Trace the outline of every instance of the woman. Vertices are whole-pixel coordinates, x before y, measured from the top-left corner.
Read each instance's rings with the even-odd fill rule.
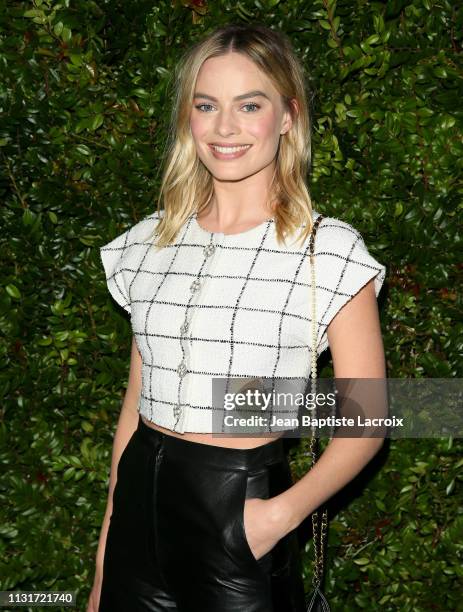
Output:
[[[359,233],[348,223],[313,212],[304,178],[310,158],[310,128],[303,72],[286,37],[261,25],[230,25],[217,30],[187,52],[179,65],[170,147],[161,189],[164,205],[128,230],[100,249],[110,293],[130,315],[133,334],[129,382],[115,434],[107,508],[99,542],[94,583],[88,606],[88,612],[194,611],[299,612],[305,610],[303,582],[295,530],[302,520],[354,477],[379,449],[383,439],[333,439],[314,468],[293,485],[281,438],[284,428],[261,427],[258,435],[244,436],[244,429],[225,428],[213,381],[249,381],[298,377],[307,381],[311,363],[309,237],[318,217],[315,247],[318,353],[330,345],[336,377],[384,378],[385,368],[376,297],[384,280],[385,268],[370,256]]]

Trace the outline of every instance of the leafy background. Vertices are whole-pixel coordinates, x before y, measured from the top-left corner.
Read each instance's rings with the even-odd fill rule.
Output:
[[[321,0],[149,1],[40,0],[0,3],[0,186],[2,202],[0,309],[1,324],[0,503],[0,590],[77,590],[77,610],[85,610],[94,570],[94,558],[106,501],[112,440],[128,375],[131,324],[107,293],[98,248],[155,209],[171,101],[169,77],[181,51],[222,23],[259,21],[288,33],[304,65],[312,92],[314,160],[309,182],[316,209],[354,224],[362,234],[371,254],[387,266],[387,279],[379,300],[389,378],[462,377],[461,264],[462,155],[462,55],[463,7],[458,3],[428,0],[378,2]],[[461,584],[463,569],[462,439],[389,440],[357,478],[331,499],[326,592],[333,610],[463,610]],[[300,528],[306,588],[310,589],[312,554],[309,518]],[[295,478],[309,468],[303,448],[290,449]],[[333,375],[328,351],[318,364],[321,377]]]

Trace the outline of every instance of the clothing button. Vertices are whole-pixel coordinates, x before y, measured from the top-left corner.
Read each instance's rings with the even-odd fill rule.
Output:
[[[182,408],[181,404],[177,404],[174,408],[173,413],[174,411],[174,417],[177,418],[178,418],[179,415],[182,409]]]
[[[191,284],[190,289],[192,293],[193,293],[199,290],[199,289],[201,285],[200,281],[197,279]]]
[[[180,328],[180,333],[183,335],[187,333],[189,325],[188,321],[185,321]]]
[[[187,372],[187,368],[186,365],[184,361],[182,361],[177,368],[177,371],[180,377],[184,377]]]
[[[214,253],[215,249],[215,246],[212,244],[210,244],[204,247],[204,253],[205,257],[209,257],[210,256]]]

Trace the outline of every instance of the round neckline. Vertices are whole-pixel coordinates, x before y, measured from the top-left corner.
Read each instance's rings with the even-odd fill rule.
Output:
[[[209,236],[219,236],[225,238],[240,237],[238,236],[248,235],[257,230],[261,228],[270,222],[274,222],[274,217],[268,218],[256,225],[248,229],[241,232],[231,233],[215,232],[208,230],[202,226],[199,222],[197,218],[197,211],[195,211],[192,216],[194,223],[199,230],[203,233]]]

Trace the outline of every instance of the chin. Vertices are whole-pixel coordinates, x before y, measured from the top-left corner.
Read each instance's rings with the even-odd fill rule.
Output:
[[[243,172],[239,173],[235,171],[236,172],[214,172],[213,170],[209,170],[209,171],[213,178],[219,181],[239,181],[244,180],[249,177],[258,172],[258,170],[249,172],[249,168],[245,173]]]
[[[250,168],[249,163],[245,163],[244,159],[238,159],[236,163],[227,161],[213,160],[212,162],[208,155],[206,160],[203,155],[199,157],[203,165],[214,179],[221,181],[238,181],[243,180],[258,173],[266,168],[274,159],[270,158],[269,162],[255,168]]]

